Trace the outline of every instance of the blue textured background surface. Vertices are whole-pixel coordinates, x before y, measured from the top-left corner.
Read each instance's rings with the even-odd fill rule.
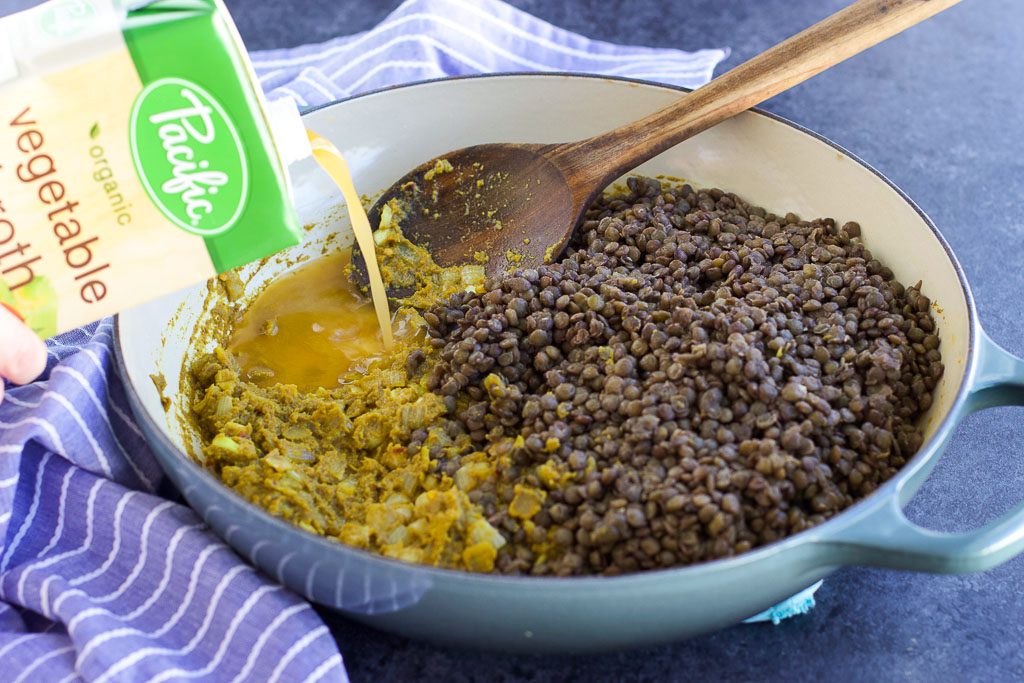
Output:
[[[983,323],[996,340],[1017,354],[1024,354],[1024,18],[1021,0],[966,0],[962,4],[766,103],[766,108],[816,130],[864,158],[899,184],[935,221],[969,274]],[[373,631],[334,615],[324,615],[336,633],[353,681],[414,680],[486,681],[707,680],[995,681],[1024,679],[1024,557],[986,573],[952,578],[848,567],[832,576],[818,593],[818,607],[809,615],[776,626],[742,626],[670,646],[584,658],[525,658],[440,649]],[[731,67],[846,4],[843,0],[683,0],[668,2],[614,0],[510,1],[562,27],[604,40],[690,49],[729,45],[733,51],[724,68]],[[910,506],[911,518],[941,530],[965,529],[979,525],[1024,498],[1024,410],[998,409],[973,416],[959,429],[946,455]],[[318,41],[368,28],[399,3],[358,0],[305,0],[291,4],[272,0],[229,0],[228,4],[250,49],[265,49]]]

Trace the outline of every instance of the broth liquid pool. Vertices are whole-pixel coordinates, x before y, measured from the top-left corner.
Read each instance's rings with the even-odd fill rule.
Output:
[[[329,140],[307,129],[314,159],[331,178],[344,196],[355,238],[366,260],[372,298],[368,304],[344,272],[351,261],[351,249],[317,258],[273,281],[248,307],[231,336],[229,346],[238,358],[245,378],[261,386],[271,386],[278,383],[293,384],[303,391],[337,387],[341,374],[366,366],[381,357],[382,345],[385,352],[393,347],[394,335],[390,310],[377,259],[372,230],[344,158]]]
[[[331,178],[344,196],[356,241],[365,259],[372,298],[385,349],[390,350],[394,344],[388,300],[376,256],[376,247],[368,217],[357,194],[347,163],[334,145],[330,141],[307,128],[308,137],[311,144],[314,159]]]
[[[237,356],[246,380],[265,387],[277,384],[295,384],[301,391],[315,391],[318,387],[333,388],[338,387],[340,375],[368,364],[381,357],[382,349],[380,328],[371,303],[359,295],[345,273],[351,254],[346,250],[316,258],[274,280],[246,309],[229,340],[229,348]]]

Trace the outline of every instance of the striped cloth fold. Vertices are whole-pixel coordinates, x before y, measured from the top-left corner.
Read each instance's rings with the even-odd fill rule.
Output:
[[[407,0],[372,30],[314,45],[253,53],[252,60],[264,89],[271,97],[288,96],[304,107],[387,86],[440,77],[495,72],[585,72],[652,80],[695,88],[710,80],[715,66],[729,54],[727,49],[706,49],[688,53],[680,50],[625,46],[591,40],[559,28],[497,0]]]
[[[250,567],[216,537],[189,508],[179,504],[131,416],[121,382],[112,369],[112,320],[105,320],[49,341],[48,371],[36,383],[8,389],[0,415],[0,680],[18,683],[25,681],[334,681],[347,679],[339,651],[327,628],[306,602]],[[625,47],[591,41],[552,26],[496,0],[408,0],[372,30],[321,44],[253,54],[259,79],[270,97],[293,97],[302,107],[409,80],[494,71],[582,71],[648,78],[694,87],[707,81],[725,50],[686,51]]]

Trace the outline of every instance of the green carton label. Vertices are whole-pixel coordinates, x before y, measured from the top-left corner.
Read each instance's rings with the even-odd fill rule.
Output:
[[[197,84],[180,77],[167,77],[150,82],[140,93],[133,104],[130,121],[130,141],[132,157],[145,189],[159,210],[176,225],[189,233],[205,237],[221,234],[231,228],[242,213],[249,191],[248,165],[237,128],[216,98]]]

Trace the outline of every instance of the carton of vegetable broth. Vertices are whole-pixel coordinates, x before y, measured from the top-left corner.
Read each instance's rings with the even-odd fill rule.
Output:
[[[306,139],[294,105],[265,103],[231,19],[219,0],[164,0],[124,3],[114,0],[54,0],[0,20],[0,302],[19,313],[40,336],[47,337],[185,287],[300,242],[300,232],[293,210],[286,168],[296,153],[274,143],[284,138]]]

